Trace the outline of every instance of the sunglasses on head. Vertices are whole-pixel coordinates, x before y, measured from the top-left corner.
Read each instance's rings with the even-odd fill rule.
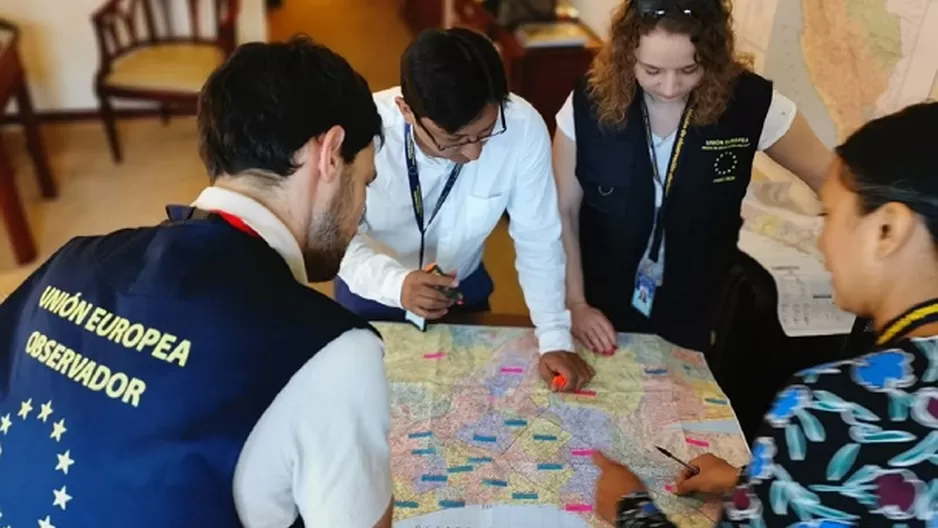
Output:
[[[720,0],[633,0],[632,5],[638,12],[641,17],[657,20],[667,15],[680,15],[693,18],[709,18],[720,11]]]

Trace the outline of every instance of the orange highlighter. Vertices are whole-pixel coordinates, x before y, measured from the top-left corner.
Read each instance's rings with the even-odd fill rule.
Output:
[[[552,381],[552,386],[555,390],[559,390],[565,387],[567,381],[565,377],[561,374],[556,374]]]

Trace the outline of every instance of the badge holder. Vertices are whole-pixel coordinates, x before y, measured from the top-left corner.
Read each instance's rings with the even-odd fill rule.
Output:
[[[660,276],[658,264],[645,257],[637,270],[635,284],[631,302],[633,307],[641,313],[647,318],[650,318],[651,313],[657,288],[660,282],[657,278]]]

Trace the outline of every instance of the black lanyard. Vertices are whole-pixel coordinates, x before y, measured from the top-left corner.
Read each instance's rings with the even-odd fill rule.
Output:
[[[657,212],[653,236],[649,252],[650,261],[657,263],[664,232],[664,219],[671,187],[678,164],[679,158],[682,152],[687,132],[693,112],[689,100],[682,114],[681,122],[667,170],[666,179],[662,181],[659,173],[657,156],[654,143],[647,106],[643,100],[642,107],[647,142],[650,153],[655,181],[663,183],[663,190],[662,203]]]
[[[906,335],[923,326],[931,323],[938,322],[938,299],[933,299],[917,305],[911,308],[885,325],[884,330],[877,336],[876,345],[878,347],[894,344]]]
[[[409,123],[405,123],[404,131],[405,141],[405,155],[414,215],[417,226],[420,232],[419,269],[424,267],[425,237],[427,229],[437,215],[453,187],[458,176],[462,169],[463,164],[455,164],[446,180],[439,199],[426,222],[424,220],[424,214],[423,197],[420,183],[415,151],[415,146],[412,133],[412,129]]]

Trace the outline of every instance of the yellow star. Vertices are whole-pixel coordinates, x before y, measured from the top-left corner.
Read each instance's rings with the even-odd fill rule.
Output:
[[[51,401],[49,401],[41,405],[41,410],[37,417],[40,421],[46,422],[48,416],[52,414],[53,412]]]
[[[0,418],[0,433],[7,434],[9,429],[12,424],[9,413],[8,413]]]
[[[61,441],[61,437],[67,430],[65,426],[65,420],[61,419],[53,424],[53,430],[49,437],[52,438],[59,442]]]
[[[54,470],[61,470],[66,476],[70,466],[76,462],[70,458],[70,450],[66,450],[65,454],[57,454],[58,462]]]
[[[51,522],[50,516],[46,515],[45,519],[40,519],[38,520],[39,526],[39,528],[55,528],[55,527]]]
[[[17,415],[25,420],[28,416],[29,413],[33,410],[31,398],[26,401],[21,402],[21,406],[20,410]]]
[[[63,511],[66,509],[66,505],[68,501],[72,500],[72,496],[68,495],[66,491],[66,486],[62,486],[61,490],[53,490],[54,497],[55,497],[54,501],[53,506],[59,506]]]

